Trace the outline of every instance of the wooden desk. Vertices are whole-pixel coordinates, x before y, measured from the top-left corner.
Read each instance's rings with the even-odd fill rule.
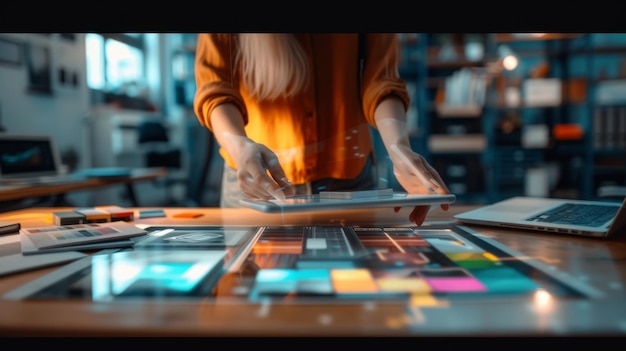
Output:
[[[120,184],[124,184],[126,186],[130,200],[134,206],[139,206],[138,200],[134,190],[133,184],[137,182],[156,179],[165,176],[168,171],[164,168],[144,168],[140,169],[134,169],[129,177],[120,177],[104,178],[92,177],[70,183],[49,185],[35,185],[13,186],[0,187],[0,199],[4,201],[28,198],[37,197],[42,197],[56,195],[61,196],[66,193],[73,191],[97,188],[102,187]]]
[[[0,300],[0,335],[7,336],[287,336],[587,336],[626,336],[626,242],[496,229],[479,228],[481,234],[497,241],[522,254],[522,259],[537,260],[581,283],[587,284],[602,292],[602,297],[575,299],[554,299],[538,294],[535,302],[513,297],[493,300],[469,299],[452,304],[424,301],[408,304],[350,300],[311,304],[291,303],[288,298],[279,303],[233,303],[229,300],[132,299],[128,301],[94,302],[87,300]],[[403,209],[397,214],[389,209],[279,215],[268,215],[245,209],[193,208],[166,208],[167,218],[136,219],[135,224],[206,225],[281,225],[304,224],[391,224],[408,225],[408,209]],[[54,208],[34,208],[0,214],[0,220],[18,220],[25,226],[32,227],[52,224],[50,212],[64,209]],[[0,278],[0,295],[60,268],[51,267]],[[424,226],[446,223],[454,213],[467,210],[472,206],[455,205],[447,213],[433,208]],[[205,215],[192,220],[171,218],[175,213],[200,211]],[[13,250],[20,252],[17,242]]]

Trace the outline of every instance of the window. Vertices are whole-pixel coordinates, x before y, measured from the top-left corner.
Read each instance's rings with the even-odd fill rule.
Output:
[[[144,35],[136,33],[87,33],[85,37],[87,76],[87,84],[90,89],[99,90],[112,93],[131,94],[129,90],[141,86],[145,86],[145,66]]]

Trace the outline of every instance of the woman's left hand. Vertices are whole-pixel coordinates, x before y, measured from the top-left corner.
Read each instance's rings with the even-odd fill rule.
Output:
[[[394,174],[398,181],[407,192],[411,194],[448,194],[450,193],[445,183],[435,168],[434,168],[420,155],[412,151],[409,147],[401,145],[392,145],[392,151],[390,155],[394,168]],[[422,225],[430,209],[430,206],[416,206],[409,216],[409,220],[417,225]],[[440,204],[441,209],[445,211],[449,210],[449,204]],[[398,212],[401,207],[396,207],[393,211]]]

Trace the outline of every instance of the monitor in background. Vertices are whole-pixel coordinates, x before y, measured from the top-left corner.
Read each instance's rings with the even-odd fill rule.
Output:
[[[50,135],[38,135],[14,134],[0,133],[0,178],[7,179],[47,176],[59,174],[60,166],[60,157],[53,140]]]

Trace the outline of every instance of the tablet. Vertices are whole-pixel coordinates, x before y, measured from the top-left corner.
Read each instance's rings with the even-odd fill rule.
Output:
[[[279,200],[241,199],[240,203],[242,206],[266,213],[280,213],[314,211],[343,210],[384,207],[399,207],[410,206],[450,204],[456,200],[455,194],[431,194],[427,195],[409,194],[402,192],[393,192],[392,196],[369,197],[349,198],[345,199],[335,198],[326,198],[322,197],[318,194],[314,195],[306,195],[289,197],[285,200]]]

